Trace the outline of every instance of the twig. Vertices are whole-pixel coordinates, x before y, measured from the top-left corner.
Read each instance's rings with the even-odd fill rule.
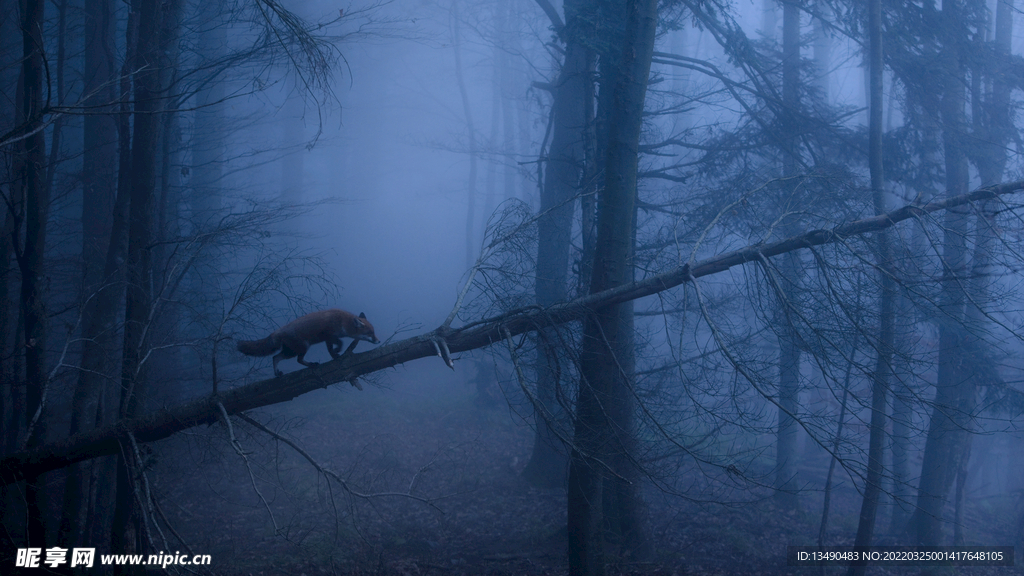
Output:
[[[433,508],[440,513],[445,514],[439,507],[430,500],[408,493],[390,492],[366,494],[353,490],[346,481],[337,474],[321,465],[303,449],[294,442],[270,429],[242,412],[236,415],[246,422],[271,436],[290,447],[305,459],[319,472],[329,479],[334,479],[347,492],[353,496],[368,500],[376,497],[389,496],[396,496],[409,498],[423,503]]]
[[[243,460],[250,478],[253,489],[266,509],[274,526],[275,534],[280,534],[280,529],[277,524],[275,517],[268,503],[258,487],[251,467],[246,454],[237,440],[234,433],[228,414],[221,401],[216,403],[220,411],[229,435],[230,442],[237,455]]]

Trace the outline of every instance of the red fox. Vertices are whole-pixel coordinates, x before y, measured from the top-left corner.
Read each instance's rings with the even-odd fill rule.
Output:
[[[349,312],[337,309],[330,309],[311,313],[292,321],[263,339],[252,341],[237,341],[237,351],[250,356],[268,356],[280,350],[273,358],[274,375],[280,376],[284,373],[277,368],[280,360],[296,357],[298,362],[305,366],[312,366],[318,363],[305,361],[303,357],[313,344],[324,342],[332,358],[338,358],[342,345],[341,338],[348,337],[354,339],[343,354],[346,355],[352,352],[359,340],[363,340],[376,344],[380,342],[375,335],[373,326],[367,321],[364,314],[360,313],[358,317]]]

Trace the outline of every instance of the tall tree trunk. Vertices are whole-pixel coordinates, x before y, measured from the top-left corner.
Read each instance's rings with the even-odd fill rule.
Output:
[[[823,503],[821,520],[819,526],[817,545],[823,551],[828,528],[833,479],[842,439],[842,435],[846,417],[848,403],[850,382],[858,347],[858,339],[855,335],[843,381],[843,388],[836,428],[836,432],[831,445],[831,453],[830,462],[823,490]],[[821,573],[825,574],[825,566],[821,565]]]
[[[227,140],[231,129],[228,122],[227,87],[221,74],[229,49],[228,35],[230,24],[228,3],[221,0],[209,0],[200,3],[198,20],[204,23],[197,40],[196,56],[209,71],[204,88],[196,93],[194,100],[197,108],[193,117],[193,128],[189,144],[192,160],[188,202],[192,214],[191,225],[204,230],[212,228],[224,216],[223,197],[225,167],[228,161]],[[218,275],[206,275],[193,272],[189,274],[187,289],[197,300],[194,317],[199,317],[207,323],[194,323],[186,337],[196,339],[205,338],[215,331],[215,323],[224,311],[211,299],[211,295],[223,294],[226,287],[221,284],[223,278]],[[200,351],[199,365],[203,371],[198,378],[209,381],[211,389],[215,387],[212,357],[215,347]],[[217,269],[224,254],[209,250],[204,253],[202,265],[209,269]]]
[[[964,211],[952,210],[945,214],[940,302],[938,314],[939,343],[936,391],[925,447],[918,493],[917,507],[911,521],[919,545],[941,545],[943,541],[943,512],[959,463],[971,438],[971,419],[976,401],[974,380],[964,378],[964,313],[965,297],[961,287],[966,274],[966,242],[967,220]],[[943,63],[941,111],[947,194],[953,196],[967,190],[969,175],[963,140],[966,136],[964,71],[955,41],[965,11],[962,1],[943,2],[942,25],[946,31],[946,42],[940,55]]]
[[[124,297],[113,286],[119,262],[123,259],[123,250],[110,254],[110,246],[121,247],[124,242],[114,239],[114,206],[116,195],[116,159],[117,127],[113,109],[115,72],[114,53],[114,13],[112,0],[86,0],[84,7],[85,22],[84,53],[84,104],[97,107],[97,114],[85,115],[83,127],[83,206],[81,219],[83,234],[82,246],[83,318],[81,371],[74,392],[69,435],[90,429],[97,424],[100,390],[112,369],[111,348],[119,301]],[[87,523],[89,480],[94,461],[69,467],[65,483],[63,511],[58,540],[63,547],[83,541],[82,532]],[[117,228],[124,230],[123,211]]]
[[[13,129],[21,119],[21,112],[14,103],[22,98],[15,93],[19,88],[20,67],[12,65],[11,60],[20,55],[20,39],[19,3],[12,0],[0,0],[0,54],[9,54],[0,68],[0,133],[5,133]],[[16,225],[16,217],[20,215],[18,194],[13,194],[10,205],[3,208],[0,229],[0,350],[19,350],[14,341],[19,338],[15,325],[19,314],[20,307],[13,299],[13,271],[11,267],[11,258],[14,252],[13,235]],[[9,454],[16,449],[17,437],[24,411],[23,406],[17,405],[19,373],[15,368],[18,364],[17,355],[0,355],[0,438],[0,454]],[[0,489],[0,523],[12,522],[17,515],[16,490],[6,486]],[[13,182],[17,179],[9,164],[0,167],[0,179]],[[0,546],[0,553],[11,551],[10,544]]]
[[[210,77],[206,87],[196,94],[196,109],[192,142],[193,167],[191,182],[194,190],[191,202],[194,215],[200,227],[221,218],[223,165],[226,159],[225,124],[225,107],[226,89],[221,77]],[[201,3],[199,19],[204,24],[197,43],[198,56],[215,69],[219,69],[221,59],[226,55],[228,41],[227,24],[223,14],[224,2],[217,0]]]
[[[893,393],[892,410],[891,452],[893,489],[893,506],[888,530],[890,534],[898,534],[902,532],[910,515],[913,492],[910,482],[910,458],[913,411],[911,402],[913,397],[907,385],[913,375],[906,368],[904,362],[898,361],[899,370],[891,381],[891,388]],[[904,296],[897,293],[896,298],[899,312],[897,316],[901,318],[912,318],[914,314],[913,306]],[[910,330],[901,330],[900,335],[893,348],[902,350],[908,350],[906,334]]]
[[[485,149],[490,149],[490,157],[487,161],[483,198],[484,202],[481,213],[484,227],[494,211],[497,200],[496,190],[498,171],[500,164],[499,144],[501,129],[500,121],[501,113],[501,76],[500,65],[502,49],[496,43],[492,52],[491,97],[490,129]],[[495,23],[496,28],[502,26],[501,21]],[[498,14],[503,14],[502,7],[498,7]]]
[[[603,468],[613,460],[631,460],[634,427],[632,410],[611,411],[604,409],[633,393],[631,368],[633,363],[632,305],[620,304],[598,309],[585,320],[580,365],[581,379],[578,396],[568,487],[569,574],[580,576],[604,573],[601,531],[604,480],[609,471]],[[633,234],[639,139],[654,42],[657,14],[657,0],[634,0],[614,3],[602,24],[613,29],[606,53],[602,54],[601,81],[612,107],[598,114],[607,117],[604,187],[600,190],[596,252],[590,290],[594,293],[628,282],[632,277]],[[619,468],[610,472],[630,478],[636,474]]]
[[[119,413],[119,418],[133,418],[142,412],[146,396],[142,359],[147,341],[152,293],[151,241],[153,236],[154,194],[156,183],[156,156],[160,123],[159,114],[161,90],[159,85],[161,60],[159,40],[162,3],[158,0],[134,0],[133,7],[139,18],[137,45],[138,68],[134,75],[135,107],[131,168],[132,173],[126,270],[127,278],[124,336],[121,377],[122,392]],[[126,442],[118,463],[117,491],[112,532],[112,549],[119,553],[141,553],[144,524],[137,506],[134,487],[136,469],[131,445]]]
[[[43,46],[44,2],[40,0],[21,0],[23,50],[21,92],[23,125],[29,134],[23,142],[21,181],[25,207],[23,244],[17,254],[21,277],[20,299],[23,321],[25,360],[25,415],[28,428],[25,444],[30,447],[42,443],[46,433],[46,418],[44,414],[48,381],[46,366],[46,313],[43,292],[45,280],[44,259],[49,195],[45,183],[46,157],[43,126],[44,120],[44,89]],[[39,477],[26,479],[25,497],[28,508],[28,544],[32,546],[45,545],[44,500]]]
[[[153,276],[154,307],[151,319],[153,326],[151,330],[160,335],[161,343],[183,341],[180,307],[168,304],[177,298],[178,278],[173,275],[175,256],[184,261],[187,257],[174,249],[181,237],[180,227],[182,143],[177,102],[181,102],[182,96],[177,90],[180,59],[179,41],[184,0],[164,2],[160,34],[161,57],[159,85],[161,89],[161,98],[158,148],[156,155],[156,174],[155,219],[151,260],[154,271],[164,271]],[[169,346],[151,356],[149,369],[161,374],[181,374],[183,366],[183,347]],[[186,395],[179,382],[172,377],[162,381],[158,385],[180,394],[183,400]]]
[[[775,42],[777,38],[778,17],[777,12],[777,0],[763,0],[762,5],[762,19],[760,31],[761,35],[770,42]]]
[[[469,175],[467,187],[466,247],[466,259],[467,267],[473,267],[478,246],[476,245],[477,153],[476,135],[471,106],[463,74],[463,69],[461,49],[460,18],[458,7],[458,0],[452,0],[453,48],[455,59],[455,69],[457,82],[460,93],[468,131]]]
[[[971,97],[975,110],[973,117],[975,131],[983,137],[976,139],[979,143],[974,155],[982,186],[997,183],[1002,179],[1008,159],[1006,146],[1011,141],[1013,133],[1013,119],[1011,115],[1010,98],[1011,87],[1001,70],[984,70],[990,75],[991,89],[988,94],[982,94],[980,90],[975,90]],[[1014,0],[999,0],[996,4],[994,46],[996,53],[1003,58],[1007,58],[1011,55],[1014,11]],[[974,70],[971,77],[981,79],[983,70]],[[982,214],[989,214],[991,206],[983,207]]]
[[[826,25],[834,20],[834,16],[831,4],[827,1],[817,0],[814,5],[819,14],[812,19],[814,39],[813,47],[816,77],[814,83],[819,92],[822,99],[826,104],[830,103],[830,93],[832,58],[832,36]]]
[[[83,154],[82,177],[83,200],[81,220],[83,232],[82,271],[84,296],[88,297],[106,282],[105,257],[109,242],[114,202],[116,195],[117,158],[116,153],[117,129],[114,105],[116,99],[114,87],[117,74],[114,60],[115,48],[115,16],[112,0],[84,0],[84,50],[83,105],[93,107],[93,113],[85,115],[83,122]]]
[[[545,168],[538,222],[538,250],[535,288],[536,302],[541,307],[567,300],[572,220],[575,195],[579,189],[585,158],[585,141],[592,118],[586,112],[591,109],[587,102],[593,98],[593,75],[594,55],[582,44],[583,24],[577,20],[584,3],[579,0],[568,0],[565,5],[566,24],[563,35],[566,41],[566,56],[554,88],[552,138]],[[559,351],[559,338],[555,329],[545,329],[538,337],[537,378],[537,398],[543,413],[535,414],[536,432],[532,455],[523,473],[528,480],[537,485],[557,487],[564,485],[568,463],[565,449],[552,427],[564,418],[564,412],[556,398],[568,367],[561,364],[566,359]]]
[[[781,507],[794,508],[799,504],[797,474],[797,427],[793,415],[798,411],[798,402],[801,355],[798,336],[793,321],[793,313],[786,308],[797,306],[796,294],[801,274],[800,258],[795,252],[784,255],[781,269],[783,294],[781,293],[783,312],[780,316],[782,324],[779,339],[780,354],[779,363],[779,400],[776,463],[775,500]],[[792,201],[796,188],[795,179],[798,173],[799,146],[798,121],[799,114],[800,50],[800,12],[795,0],[787,0],[783,5],[783,110],[782,114],[785,148],[783,152],[783,172]]]
[[[513,62],[509,54],[513,49],[514,41],[510,32],[511,24],[516,22],[515,15],[514,2],[510,1],[506,6],[499,4],[497,9],[503,14],[500,20],[499,36],[503,49],[498,55],[499,59],[499,64],[501,96],[500,100],[502,117],[502,131],[503,135],[501,155],[504,159],[503,174],[503,189],[502,200],[509,200],[516,197],[516,182],[515,125],[512,95],[515,89]]]
[[[891,250],[887,233],[883,231],[875,236],[877,268],[881,291],[880,298],[879,333],[876,347],[876,363],[872,377],[872,397],[867,472],[855,546],[866,547],[871,545],[874,531],[881,488],[884,455],[883,442],[885,437],[887,402],[893,352],[895,287],[891,262]],[[884,179],[882,147],[883,79],[882,0],[868,0],[869,64],[869,165],[873,203],[876,216],[885,213]],[[866,568],[866,562],[859,563],[850,566],[849,576],[862,576]]]

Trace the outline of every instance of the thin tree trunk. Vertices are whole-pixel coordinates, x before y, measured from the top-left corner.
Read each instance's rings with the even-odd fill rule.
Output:
[[[191,182],[194,192],[190,200],[194,217],[198,219],[198,226],[204,226],[221,218],[223,165],[226,159],[225,116],[224,101],[227,95],[223,79],[214,77],[211,69],[211,76],[205,88],[196,93],[196,108],[191,146],[193,161]],[[197,46],[198,56],[215,69],[228,50],[228,25],[223,14],[224,4],[221,0],[211,0],[201,3],[199,20],[204,22],[203,30],[199,35]]]
[[[14,326],[20,306],[13,301],[11,259],[13,252],[12,236],[16,225],[15,216],[20,212],[18,194],[11,194],[11,205],[3,208],[2,224],[0,228],[0,348],[7,350],[18,350],[14,346],[15,333]],[[23,409],[14,406],[17,372],[11,370],[17,362],[13,357],[8,360],[7,355],[0,355],[0,431],[0,453],[6,454],[14,449]],[[21,100],[19,79],[22,67],[11,65],[8,58],[7,65],[0,67],[0,133],[8,133],[23,116],[15,103]],[[0,54],[18,55],[21,51],[19,43],[21,39],[19,15],[19,3],[12,0],[0,0]],[[8,166],[2,166],[0,177],[6,181],[15,181],[16,177]],[[7,504],[7,492],[5,489],[0,496],[0,506]],[[6,506],[6,512],[11,513],[10,506]]]
[[[964,512],[966,486],[968,478],[968,465],[970,449],[968,446],[965,455],[961,458],[960,465],[957,471],[956,478],[954,502],[955,507],[954,512],[953,529],[953,546],[962,546],[966,545],[964,533]]]
[[[912,488],[909,482],[910,470],[910,438],[913,415],[910,392],[904,380],[910,377],[910,373],[901,368],[898,374],[892,381],[893,396],[891,446],[893,489],[893,507],[888,530],[890,534],[898,534],[902,532],[910,515],[910,508],[912,500]],[[912,317],[913,312],[912,308],[901,295],[897,295],[899,317],[904,318]],[[905,349],[906,338],[901,337],[899,348]]]
[[[25,131],[32,133],[23,142],[21,170],[21,183],[25,202],[23,246],[16,252],[21,274],[20,294],[25,346],[25,413],[27,428],[26,447],[33,447],[45,441],[47,419],[44,413],[48,380],[46,366],[46,313],[43,293],[45,280],[44,260],[49,196],[45,181],[46,155],[43,126],[44,118],[44,89],[43,46],[44,4],[43,0],[22,0],[23,53],[21,94]],[[25,498],[28,507],[27,544],[33,546],[45,545],[44,505],[45,499],[39,477],[26,478]]]
[[[966,245],[967,222],[965,212],[953,210],[945,213],[940,306],[938,313],[939,336],[938,367],[936,390],[923,459],[917,504],[912,521],[918,545],[941,545],[943,541],[943,511],[962,456],[970,440],[971,420],[976,402],[974,381],[964,377],[964,294],[961,286],[966,274]],[[941,54],[945,66],[942,79],[941,109],[946,175],[947,194],[955,195],[967,189],[969,175],[963,140],[966,136],[964,79],[956,46],[945,45]],[[959,19],[964,9],[962,2],[950,1],[943,4],[942,24],[948,31],[959,28]]]
[[[587,100],[592,97],[593,55],[577,39],[569,36],[566,40],[566,55],[554,90],[552,140],[547,154],[538,221],[538,248],[535,290],[537,305],[544,307],[567,300],[573,202],[583,173],[585,141],[588,125],[593,121],[587,114]],[[559,388],[568,367],[563,365],[565,358],[559,351],[559,336],[555,329],[546,329],[540,334],[536,367],[538,400],[545,413],[535,415],[536,431],[533,453],[523,472],[525,478],[537,485],[555,487],[564,485],[568,465],[566,452],[553,428],[565,417],[557,398]],[[575,26],[574,19],[580,8],[578,1],[569,1],[566,16],[570,26]]]
[[[472,267],[475,262],[478,247],[476,243],[476,223],[477,147],[475,127],[473,121],[472,110],[464,77],[461,51],[460,18],[458,8],[458,0],[452,0],[453,48],[455,59],[455,68],[457,84],[459,89],[466,121],[468,134],[469,174],[467,188],[466,245],[466,267]]]
[[[119,263],[123,258],[122,243],[113,230],[124,230],[123,216],[128,206],[120,206],[120,223],[114,224],[116,188],[116,156],[117,124],[113,113],[115,69],[112,56],[114,51],[114,12],[111,0],[86,0],[85,5],[84,87],[85,103],[110,114],[90,114],[85,116],[83,127],[83,206],[81,219],[83,233],[82,274],[83,300],[82,323],[82,366],[73,396],[69,434],[73,435],[101,423],[98,414],[99,397],[105,378],[111,374],[111,348],[119,301],[124,297],[113,286]],[[64,547],[83,541],[82,535],[88,519],[90,481],[93,463],[69,467],[65,483],[63,511],[58,540]]]
[[[151,258],[153,269],[164,272],[153,277],[154,305],[151,321],[164,342],[179,342],[183,340],[179,307],[167,305],[170,300],[174,300],[177,283],[168,275],[173,268],[171,260],[176,252],[171,248],[180,237],[179,214],[181,199],[181,177],[182,145],[177,104],[182,95],[177,92],[180,61],[179,41],[184,0],[164,2],[160,33],[161,59],[159,85],[162,91],[158,148],[156,156],[158,178],[155,215],[154,244]],[[180,374],[183,368],[182,347],[168,347],[153,355],[150,360],[153,370],[161,374]],[[171,391],[179,393],[182,399],[187,395],[179,384]]]
[[[844,375],[843,390],[837,424],[836,432],[832,445],[832,453],[823,491],[824,492],[822,515],[819,527],[817,543],[820,551],[824,549],[829,519],[833,477],[842,440],[842,434],[846,416],[850,382],[858,346],[857,335],[855,335],[854,341],[850,354],[850,358]],[[820,572],[824,575],[825,567],[822,563]]]
[[[499,148],[501,105],[500,55],[502,51],[500,47],[496,45],[493,51],[493,59],[494,65],[492,70],[491,87],[491,103],[490,130],[485,148],[490,150],[490,158],[487,162],[483,200],[482,218],[484,227],[493,213],[497,200],[496,188],[499,165]]]
[[[776,4],[778,0],[763,0],[762,5],[762,19],[760,32],[763,37],[770,42],[776,41],[777,35],[778,20]]]
[[[139,66],[134,75],[135,107],[131,171],[132,175],[126,272],[127,276],[124,340],[122,356],[120,418],[135,418],[143,410],[147,393],[142,361],[146,344],[152,298],[151,287],[151,241],[153,237],[153,204],[156,181],[156,156],[159,128],[159,68],[161,61],[159,40],[161,13],[159,0],[136,0],[132,6],[139,16],[137,55]],[[127,444],[118,460],[117,490],[111,543],[113,550],[119,553],[141,553],[144,524],[134,495],[135,469],[131,446]]]
[[[781,306],[784,310],[780,316],[782,325],[779,338],[779,400],[776,461],[775,500],[781,507],[793,509],[799,505],[797,473],[797,426],[793,416],[798,410],[799,382],[801,359],[798,337],[793,321],[793,313],[787,309],[797,306],[796,294],[802,273],[798,254],[792,253],[785,256],[781,267],[782,283]],[[786,146],[783,152],[783,172],[791,198],[796,188],[795,178],[798,173],[799,141],[797,122],[799,110],[800,54],[800,10],[793,0],[787,0],[783,5],[783,104],[782,121]]]
[[[10,199],[11,205],[4,207],[0,237],[0,349],[16,350],[13,341],[16,336],[11,327],[20,306],[10,300],[12,293],[10,289],[13,276],[9,267],[14,248],[12,235],[16,228],[16,216],[20,213],[18,195],[13,193]],[[12,371],[14,357],[10,363],[4,355],[0,355],[0,431],[0,454],[7,454],[15,448],[16,439],[10,440],[11,436],[17,434],[23,410],[14,407],[16,373]],[[22,118],[21,111],[15,104],[20,98],[20,66],[5,66],[0,68],[0,132],[5,133],[13,129]],[[18,54],[21,37],[18,3],[11,0],[0,0],[0,54]],[[18,178],[12,172],[10,167],[5,166],[0,177],[8,181],[14,181]],[[6,488],[0,496],[0,505],[8,504]],[[6,506],[7,512],[10,513],[10,506]]]
[[[513,48],[512,35],[510,31],[511,23],[515,22],[514,2],[509,1],[506,6],[499,3],[497,9],[501,15],[499,34],[500,41],[503,49],[498,55],[499,62],[500,100],[502,119],[503,144],[500,157],[504,158],[503,171],[503,189],[502,200],[506,201],[516,197],[515,138],[515,125],[512,95],[515,88],[513,63],[509,53]]]
[[[116,71],[114,58],[115,30],[115,18],[112,0],[84,0],[84,105],[95,107],[96,113],[84,115],[83,124],[83,159],[82,176],[83,202],[81,219],[83,231],[82,273],[84,294],[88,296],[106,281],[105,257],[109,244],[113,210],[116,195],[117,159],[117,129],[114,105],[116,101],[115,88]]]
[[[204,23],[196,43],[196,55],[208,71],[205,86],[195,94],[196,111],[193,116],[193,128],[188,146],[191,153],[192,167],[187,203],[191,211],[190,224],[199,229],[210,229],[224,216],[224,185],[223,180],[228,159],[228,136],[231,132],[227,102],[228,93],[222,74],[225,60],[229,53],[229,31],[231,27],[228,3],[222,0],[208,0],[199,3],[198,20]],[[204,320],[189,326],[186,339],[203,339],[215,331],[216,319],[220,318],[223,311],[209,295],[223,294],[229,288],[223,285],[223,276],[202,274],[193,272],[187,278],[187,290],[195,300],[193,318],[198,317]],[[209,382],[211,389],[216,389],[212,355],[217,352],[215,346],[199,351],[200,379]],[[218,269],[227,255],[215,250],[207,250],[203,255],[202,267]]]
[[[874,237],[879,281],[881,287],[879,320],[880,324],[876,350],[876,363],[872,377],[872,397],[867,472],[855,546],[868,548],[872,543],[881,489],[888,392],[893,354],[895,287],[891,262],[891,249],[886,231],[882,231]],[[869,58],[869,165],[873,202],[876,215],[885,214],[885,206],[882,139],[883,93],[883,49],[881,0],[869,0],[868,10]],[[866,561],[850,565],[849,576],[862,576],[866,568]]]
[[[830,23],[834,18],[832,7],[828,1],[817,0],[814,7],[819,13],[812,19],[814,39],[813,47],[816,77],[814,83],[819,92],[822,99],[826,104],[830,103],[830,96],[832,48],[832,38],[831,33],[828,29],[826,23]]]

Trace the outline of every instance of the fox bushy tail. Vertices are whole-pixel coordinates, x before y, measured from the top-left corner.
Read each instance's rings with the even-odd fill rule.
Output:
[[[281,348],[279,338],[275,337],[275,333],[263,339],[251,341],[237,341],[237,350],[243,354],[250,356],[268,356],[273,354]]]

